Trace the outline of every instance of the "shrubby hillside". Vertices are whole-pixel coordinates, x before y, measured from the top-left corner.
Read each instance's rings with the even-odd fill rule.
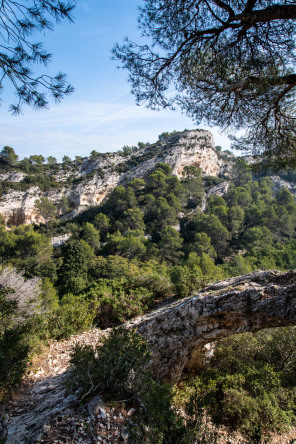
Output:
[[[45,196],[35,202],[35,211],[43,217],[44,224],[11,226],[8,231],[4,224],[0,225],[0,248],[1,264],[0,284],[1,296],[0,314],[3,327],[0,331],[0,391],[3,398],[19,382],[32,356],[46,340],[64,338],[93,326],[102,328],[118,326],[126,320],[144,313],[168,299],[190,296],[211,282],[248,273],[260,269],[290,270],[296,267],[296,199],[284,184],[293,190],[295,171],[276,172],[269,171],[259,172],[242,158],[218,150],[214,151],[220,162],[231,163],[231,172],[224,169],[218,176],[205,175],[196,165],[183,165],[181,174],[175,175],[171,166],[163,162],[156,162],[151,171],[141,177],[132,177],[119,185],[98,205],[90,207],[73,218],[57,218],[67,212],[69,203],[62,194],[58,205]],[[159,385],[151,386],[151,399],[146,399],[147,405],[156,397],[163,396],[165,406],[157,406],[161,420],[158,432],[144,442],[173,443],[182,418],[166,416],[171,407],[186,400],[188,412],[191,416],[206,410],[215,421],[238,427],[254,442],[258,442],[269,430],[283,430],[295,422],[296,394],[295,389],[295,329],[284,329],[247,335],[222,341],[216,348],[211,367],[182,383],[175,395],[170,388]],[[13,297],[14,285],[4,285],[1,276],[11,274],[11,283],[20,272],[36,292],[36,277],[38,281],[38,289],[34,304],[31,300],[25,301],[26,309]],[[5,168],[9,170],[17,160],[6,160]],[[291,351],[288,358],[282,352],[288,343]],[[79,370],[78,355],[83,352],[78,350],[73,362]],[[60,168],[53,160],[50,168]],[[32,165],[39,171],[37,159]],[[50,167],[40,165],[40,171]],[[45,185],[52,189],[55,183]],[[284,359],[289,359],[288,367]]]

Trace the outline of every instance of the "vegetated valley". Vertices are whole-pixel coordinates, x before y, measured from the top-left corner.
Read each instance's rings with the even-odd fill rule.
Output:
[[[137,147],[125,147],[115,154],[100,154],[94,151],[89,158],[64,159],[59,165],[53,157],[32,156],[20,161],[12,148],[5,146],[0,154],[0,256],[0,382],[2,442],[93,443],[101,442],[158,443],[260,443],[267,442],[292,443],[296,436],[296,329],[292,326],[244,333],[217,341],[201,367],[185,371],[175,386],[158,380],[147,370],[150,353],[148,345],[136,331],[119,327],[128,320],[167,304],[196,294],[210,283],[260,270],[291,270],[296,268],[296,170],[275,171],[257,169],[253,159],[239,158],[214,146],[208,131],[186,131],[182,133],[163,134],[155,144],[141,144]],[[62,414],[57,412],[38,426],[38,433],[19,437],[9,424],[24,412],[15,408],[22,380],[33,375],[37,357],[46,355],[49,343],[58,348],[62,339],[69,349],[71,375],[64,384],[65,395],[76,401]],[[73,336],[92,329],[100,343],[73,342]],[[106,336],[97,331],[111,328]]]

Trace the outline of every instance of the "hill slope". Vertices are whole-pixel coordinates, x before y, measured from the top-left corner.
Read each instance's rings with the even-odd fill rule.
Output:
[[[31,165],[27,173],[23,170],[21,161],[18,170],[13,167],[0,169],[0,180],[2,187],[2,196],[0,196],[0,212],[8,226],[39,222],[43,220],[34,208],[36,200],[42,197],[46,197],[57,204],[63,195],[67,197],[71,211],[69,217],[76,215],[88,207],[100,204],[111,192],[118,185],[125,183],[133,178],[142,178],[148,175],[159,161],[171,166],[173,175],[181,178],[186,166],[200,167],[204,175],[216,176],[229,172],[231,168],[223,160],[218,158],[211,132],[204,130],[194,130],[175,134],[162,139],[152,145],[148,145],[133,152],[108,154],[98,154],[94,156],[60,164],[49,165]]]

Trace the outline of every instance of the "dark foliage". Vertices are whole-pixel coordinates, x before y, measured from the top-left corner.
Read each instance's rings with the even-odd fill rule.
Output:
[[[22,105],[29,105],[37,109],[48,107],[48,95],[58,103],[64,96],[73,93],[73,87],[67,82],[64,74],[60,72],[54,77],[44,74],[34,74],[31,67],[38,64],[46,66],[50,60],[51,54],[46,51],[41,42],[32,42],[31,37],[34,33],[53,30],[54,24],[66,19],[72,21],[72,13],[76,0],[63,2],[56,0],[45,1],[39,0],[24,2],[10,0],[1,2],[0,10],[1,14],[0,28],[1,32],[1,52],[0,56],[1,66],[1,86],[11,82],[17,96],[17,101],[9,107],[13,114],[20,114]]]
[[[295,27],[296,9],[295,2],[288,0],[265,0],[193,1],[145,0],[140,9],[139,27],[147,43],[138,44],[128,40],[122,45],[117,44],[113,50],[114,58],[120,60],[123,67],[129,70],[133,93],[136,97],[137,103],[145,103],[152,108],[180,106],[198,123],[205,121],[210,124],[234,130],[247,129],[246,136],[242,138],[243,143],[239,147],[250,149],[255,153],[264,153],[271,163],[275,156],[279,165],[295,164],[295,96],[296,76],[294,72],[295,60]],[[175,96],[170,95],[172,85],[177,92]]]

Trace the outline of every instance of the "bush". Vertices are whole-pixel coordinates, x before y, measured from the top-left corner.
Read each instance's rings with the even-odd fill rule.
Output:
[[[201,269],[197,266],[190,268],[187,265],[183,266],[177,265],[171,269],[171,279],[173,283],[176,294],[180,297],[187,297],[195,291],[199,290],[202,286],[203,282],[203,277]]]
[[[204,388],[198,392],[201,400],[203,398],[203,405],[212,416],[215,421],[238,428],[252,440],[258,440],[272,431],[282,432],[295,423],[296,397],[295,363],[296,361],[295,346],[296,332],[295,328],[277,328],[277,329],[261,331],[255,334],[246,333],[227,338],[217,342],[213,356],[207,368],[201,371],[195,381]]]
[[[143,436],[146,442],[151,444],[174,443],[185,443],[186,428],[184,420],[181,415],[173,405],[173,391],[171,386],[167,384],[162,384],[154,380],[148,375],[141,381],[141,386],[139,389],[141,400],[145,407],[145,413],[141,419],[140,424]]]
[[[34,333],[30,323],[35,316],[37,309],[37,304],[36,300],[39,292],[39,279],[31,279],[25,280],[21,273],[17,273],[15,269],[6,268],[0,272],[0,399],[9,393],[9,392],[15,385],[19,384],[26,370],[29,359],[29,354],[32,350],[31,339]]]
[[[143,312],[153,305],[153,294],[143,287],[135,288],[130,288],[126,280],[122,279],[119,281],[106,279],[102,279],[98,281],[98,283],[93,285],[90,291],[86,295],[89,301],[93,302],[96,312],[95,323],[103,328],[116,324],[124,322],[127,319],[143,314]]]
[[[236,426],[249,433],[254,432],[258,423],[260,419],[260,410],[258,404],[255,399],[248,395],[247,391],[229,388],[224,390],[224,398],[222,404],[222,414],[224,418],[227,422],[233,426]]]
[[[168,271],[165,265],[159,266],[155,266],[155,264],[150,264],[148,261],[147,265],[138,269],[137,273],[129,273],[128,277],[129,281],[129,285],[132,287],[140,287],[145,288],[154,295],[154,299],[155,298],[163,299],[173,294],[173,286],[171,281],[168,275]]]
[[[4,334],[0,338],[0,401],[15,385],[19,384],[26,370],[29,358],[30,347],[29,346],[25,339],[27,333],[26,328],[22,326],[23,327],[17,327],[5,330]]]
[[[117,328],[112,330],[109,336],[103,340],[103,345],[98,345],[94,347],[87,345],[76,345],[73,350],[70,361],[70,365],[74,371],[74,379],[71,385],[72,390],[78,391],[81,398],[85,397],[97,390],[110,392],[119,394],[127,390],[134,390],[136,385],[136,380],[145,363],[149,358],[149,354],[146,342],[143,339],[136,331],[128,331],[123,328]]]
[[[200,417],[195,417],[193,421],[187,419],[174,404],[174,389],[168,384],[163,384],[154,380],[145,368],[150,356],[146,342],[135,330],[129,331],[121,327],[112,330],[109,336],[103,340],[103,344],[95,347],[87,345],[75,345],[69,362],[73,371],[73,377],[67,389],[75,392],[82,400],[99,391],[105,393],[109,398],[117,399],[124,394],[132,400],[134,394],[141,399],[142,408],[138,415],[134,417],[130,430],[130,442],[134,444],[145,442],[152,444],[168,444],[215,443],[216,433],[205,429],[202,421],[203,411],[200,411]],[[185,405],[185,410],[189,411],[188,404]]]
[[[62,299],[60,307],[49,313],[45,318],[45,328],[49,337],[56,339],[66,338],[77,333],[88,329],[93,325],[94,317],[94,312],[91,305],[81,298],[71,295],[67,295]]]
[[[9,287],[3,287],[0,283],[0,338],[4,331],[13,325],[14,320],[17,313],[17,302],[15,299],[11,299],[11,295],[15,292]]]

